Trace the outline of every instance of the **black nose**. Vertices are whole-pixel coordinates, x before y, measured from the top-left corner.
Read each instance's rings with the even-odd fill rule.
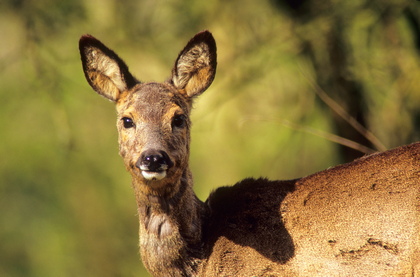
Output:
[[[166,170],[173,166],[173,164],[169,157],[167,153],[163,151],[159,151],[154,149],[150,149],[143,152],[137,162],[136,165],[140,170],[153,171],[161,171]]]

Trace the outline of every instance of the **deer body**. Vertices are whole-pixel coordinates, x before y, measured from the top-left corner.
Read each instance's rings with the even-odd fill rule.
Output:
[[[120,151],[127,169],[132,176],[132,184],[136,197],[139,219],[140,251],[144,265],[153,276],[420,276],[420,243],[419,234],[420,144],[416,143],[373,155],[296,180],[284,181],[269,181],[265,179],[246,179],[231,187],[222,187],[213,192],[204,204],[194,194],[192,175],[188,166],[191,123],[189,119],[193,99],[205,91],[213,81],[216,69],[216,44],[211,34],[205,31],[196,35],[179,54],[170,79],[163,83],[141,83],[131,75],[125,63],[111,50],[90,35],[83,36],[80,41],[80,49],[85,76],[93,89],[116,104]]]

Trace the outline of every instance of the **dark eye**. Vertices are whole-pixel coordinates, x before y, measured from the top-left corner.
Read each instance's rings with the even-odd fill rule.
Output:
[[[172,121],[172,125],[173,129],[174,127],[178,128],[182,128],[184,127],[186,122],[186,118],[185,116],[181,114],[182,115],[175,115]]]
[[[122,119],[124,128],[128,128],[126,129],[134,127],[135,125],[132,119],[127,117],[123,117]]]

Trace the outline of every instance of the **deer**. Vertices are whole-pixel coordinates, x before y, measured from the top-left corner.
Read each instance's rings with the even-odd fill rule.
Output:
[[[382,276],[420,276],[420,142],[414,143],[383,152],[367,155],[352,162],[335,166],[308,176],[292,180],[270,180],[266,178],[247,178],[231,186],[223,186],[214,190],[205,202],[198,199],[193,189],[193,178],[189,166],[191,115],[193,101],[211,85],[215,77],[217,62],[216,43],[212,34],[206,30],[195,35],[177,57],[169,79],[163,82],[141,82],[131,74],[127,65],[116,53],[91,35],[83,35],[78,43],[84,74],[89,84],[97,93],[114,102],[116,106],[119,152],[131,177],[138,211],[140,256],[146,269],[153,276]]]

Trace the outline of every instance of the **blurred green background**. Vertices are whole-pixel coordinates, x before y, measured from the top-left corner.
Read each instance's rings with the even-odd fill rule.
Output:
[[[332,112],[316,94],[320,88],[378,137],[387,148],[418,141],[420,136],[420,2],[415,0],[399,0],[313,1],[305,0],[157,1],[153,0],[131,1],[103,0],[99,1],[63,0],[2,0],[0,4],[0,145],[0,276],[147,276],[139,260],[136,208],[129,177],[118,154],[115,112],[112,104],[94,93],[83,76],[78,50],[78,39],[82,34],[91,33],[116,51],[128,64],[134,75],[145,81],[162,81],[168,77],[177,54],[195,33],[204,29],[212,30],[218,45],[218,71],[212,86],[196,102],[193,118],[191,167],[195,178],[195,190],[203,201],[212,189],[251,176],[264,176],[274,179],[288,179],[303,176],[352,159],[362,154],[342,147],[338,144],[306,132],[310,128],[346,137],[370,147],[374,147]]]

